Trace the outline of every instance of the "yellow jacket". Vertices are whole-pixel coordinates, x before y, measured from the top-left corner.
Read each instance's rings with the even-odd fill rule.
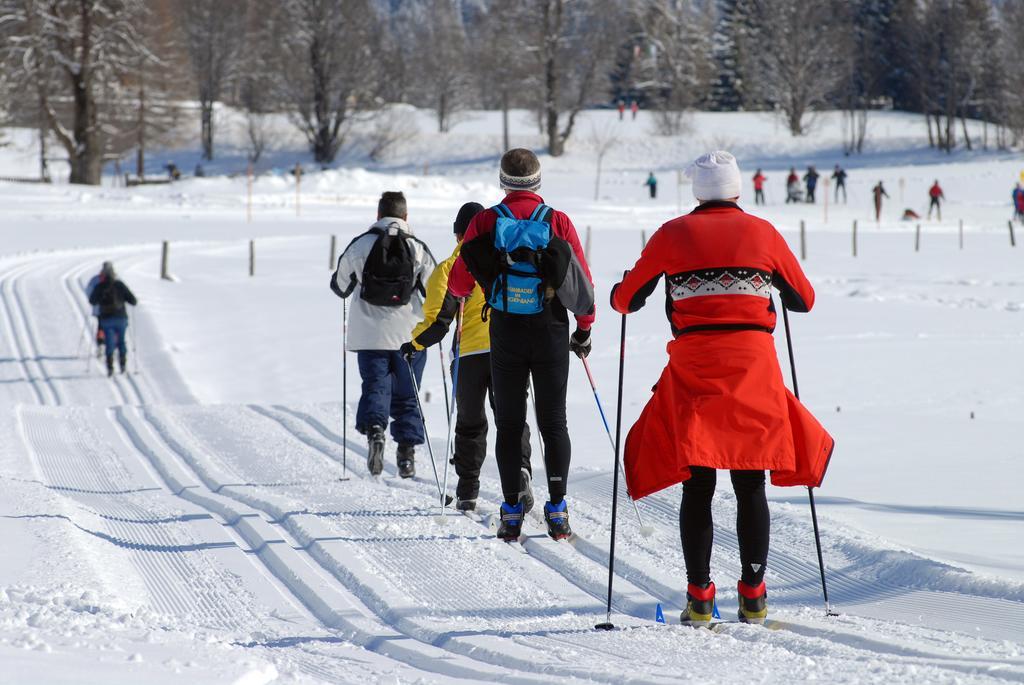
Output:
[[[460,253],[461,241],[456,247],[450,257],[436,267],[427,282],[426,297],[423,306],[424,319],[412,330],[412,344],[418,349],[423,349],[439,342],[444,338],[458,314],[458,300],[448,292],[448,279],[452,268]],[[485,298],[480,286],[476,285],[466,302],[464,307],[462,341],[460,347],[460,356],[465,356],[490,351],[489,324],[481,319]]]

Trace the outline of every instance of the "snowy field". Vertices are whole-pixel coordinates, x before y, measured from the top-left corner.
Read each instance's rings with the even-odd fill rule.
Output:
[[[797,252],[801,220],[806,225],[807,271],[820,296],[814,312],[791,317],[801,394],[838,441],[831,469],[817,496],[831,601],[842,616],[825,619],[805,490],[772,488],[773,540],[767,575],[772,616],[786,624],[781,631],[732,624],[718,634],[676,626],[686,587],[678,536],[678,486],[639,502],[654,536],[643,537],[628,501],[621,500],[612,634],[591,629],[603,616],[613,460],[582,366],[573,364],[569,408],[574,464],[568,489],[576,541],[552,543],[532,517],[523,551],[496,541],[488,528],[462,516],[434,522],[436,489],[424,449],[415,482],[396,478],[392,444],[383,478],[370,479],[350,410],[347,451],[342,448],[341,304],[328,289],[330,235],[342,246],[371,223],[381,190],[406,191],[411,224],[439,258],[450,253],[452,216],[463,201],[496,202],[500,125],[494,113],[472,113],[447,136],[435,134],[427,114],[414,114],[420,133],[374,164],[353,146],[338,169],[304,175],[297,209],[295,179],[277,170],[310,160],[285,127],[253,186],[253,221],[246,221],[246,179],[227,176],[245,167],[230,112],[223,112],[223,160],[209,167],[211,177],[143,188],[0,185],[0,513],[0,682],[208,683],[603,682],[1024,682],[1024,446],[1024,246],[1009,246],[1010,191],[1024,169],[1023,155],[980,151],[947,156],[928,149],[922,119],[896,113],[873,115],[867,154],[844,160],[838,116],[822,115],[810,137],[793,140],[766,114],[697,114],[681,138],[655,138],[645,115],[620,123],[611,111],[583,115],[565,158],[543,159],[545,200],[570,214],[589,245],[600,305],[590,360],[607,413],[614,414],[619,317],[606,305],[609,289],[638,256],[643,236],[694,203],[676,171],[700,151],[724,147],[735,151],[746,179],[760,166],[768,177],[768,207],[742,206],[775,222]],[[142,302],[135,315],[133,373],[107,381],[83,336],[88,313],[81,286],[109,258]],[[624,425],[637,418],[667,358],[668,326],[659,296],[628,320]],[[716,535],[712,568],[723,616],[735,614],[738,559],[733,529],[734,501],[727,488],[715,497]],[[849,204],[799,205],[782,204],[787,169],[830,171],[836,161],[849,169]],[[437,351],[432,349],[422,389],[435,452],[444,450],[444,393]],[[0,154],[0,176],[34,173],[32,133],[10,130]],[[938,178],[949,198],[941,222],[921,220],[920,251],[914,250],[916,222],[899,221],[905,207],[925,214],[927,187]],[[619,141],[605,159],[602,187],[595,201],[593,138],[612,135]],[[527,113],[513,114],[513,143],[540,147],[541,139]],[[499,506],[497,472],[489,458],[481,494],[489,510]],[[891,197],[876,224],[868,191],[881,179]],[[151,169],[171,159],[189,173],[196,156],[176,151],[151,158]],[[170,282],[159,278],[161,240],[171,241]],[[662,181],[655,201],[641,184],[652,169]],[[352,357],[347,397],[353,410],[359,386]],[[248,240],[256,239],[256,274],[248,277]],[[852,256],[852,222],[858,225],[858,255]],[[653,622],[660,602],[670,625]],[[782,330],[776,346],[787,370]]]

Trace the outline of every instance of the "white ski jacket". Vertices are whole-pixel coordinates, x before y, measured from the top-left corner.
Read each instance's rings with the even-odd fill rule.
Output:
[[[408,224],[400,218],[386,217],[379,220],[370,227],[382,229],[397,228],[408,234],[414,250],[416,286],[409,303],[400,307],[382,307],[369,304],[360,297],[364,264],[378,236],[368,232],[356,237],[348,246],[339,258],[337,270],[332,278],[331,289],[341,297],[352,296],[349,301],[347,346],[349,351],[372,350],[384,350],[397,351],[402,344],[411,340],[411,331],[422,318],[426,283],[436,265],[436,261],[425,243],[414,237]]]

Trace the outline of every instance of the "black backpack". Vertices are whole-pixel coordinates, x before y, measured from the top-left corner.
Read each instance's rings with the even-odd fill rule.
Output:
[[[378,236],[364,264],[360,296],[368,304],[384,307],[396,307],[408,304],[415,288],[415,254],[409,236],[400,229],[392,228],[387,229],[373,228],[369,232]]]
[[[115,316],[124,313],[125,302],[117,281],[109,281],[99,285],[102,289],[99,299],[99,311],[102,316]]]

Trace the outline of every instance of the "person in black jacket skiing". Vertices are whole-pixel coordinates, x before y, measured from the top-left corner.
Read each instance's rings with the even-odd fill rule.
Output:
[[[137,305],[137,299],[128,287],[117,278],[112,263],[105,262],[101,271],[99,281],[89,296],[89,303],[98,308],[99,327],[103,330],[105,346],[107,374],[112,377],[114,370],[113,354],[116,348],[121,373],[125,373],[127,365],[127,348],[125,342],[125,336],[128,325],[126,304]]]

